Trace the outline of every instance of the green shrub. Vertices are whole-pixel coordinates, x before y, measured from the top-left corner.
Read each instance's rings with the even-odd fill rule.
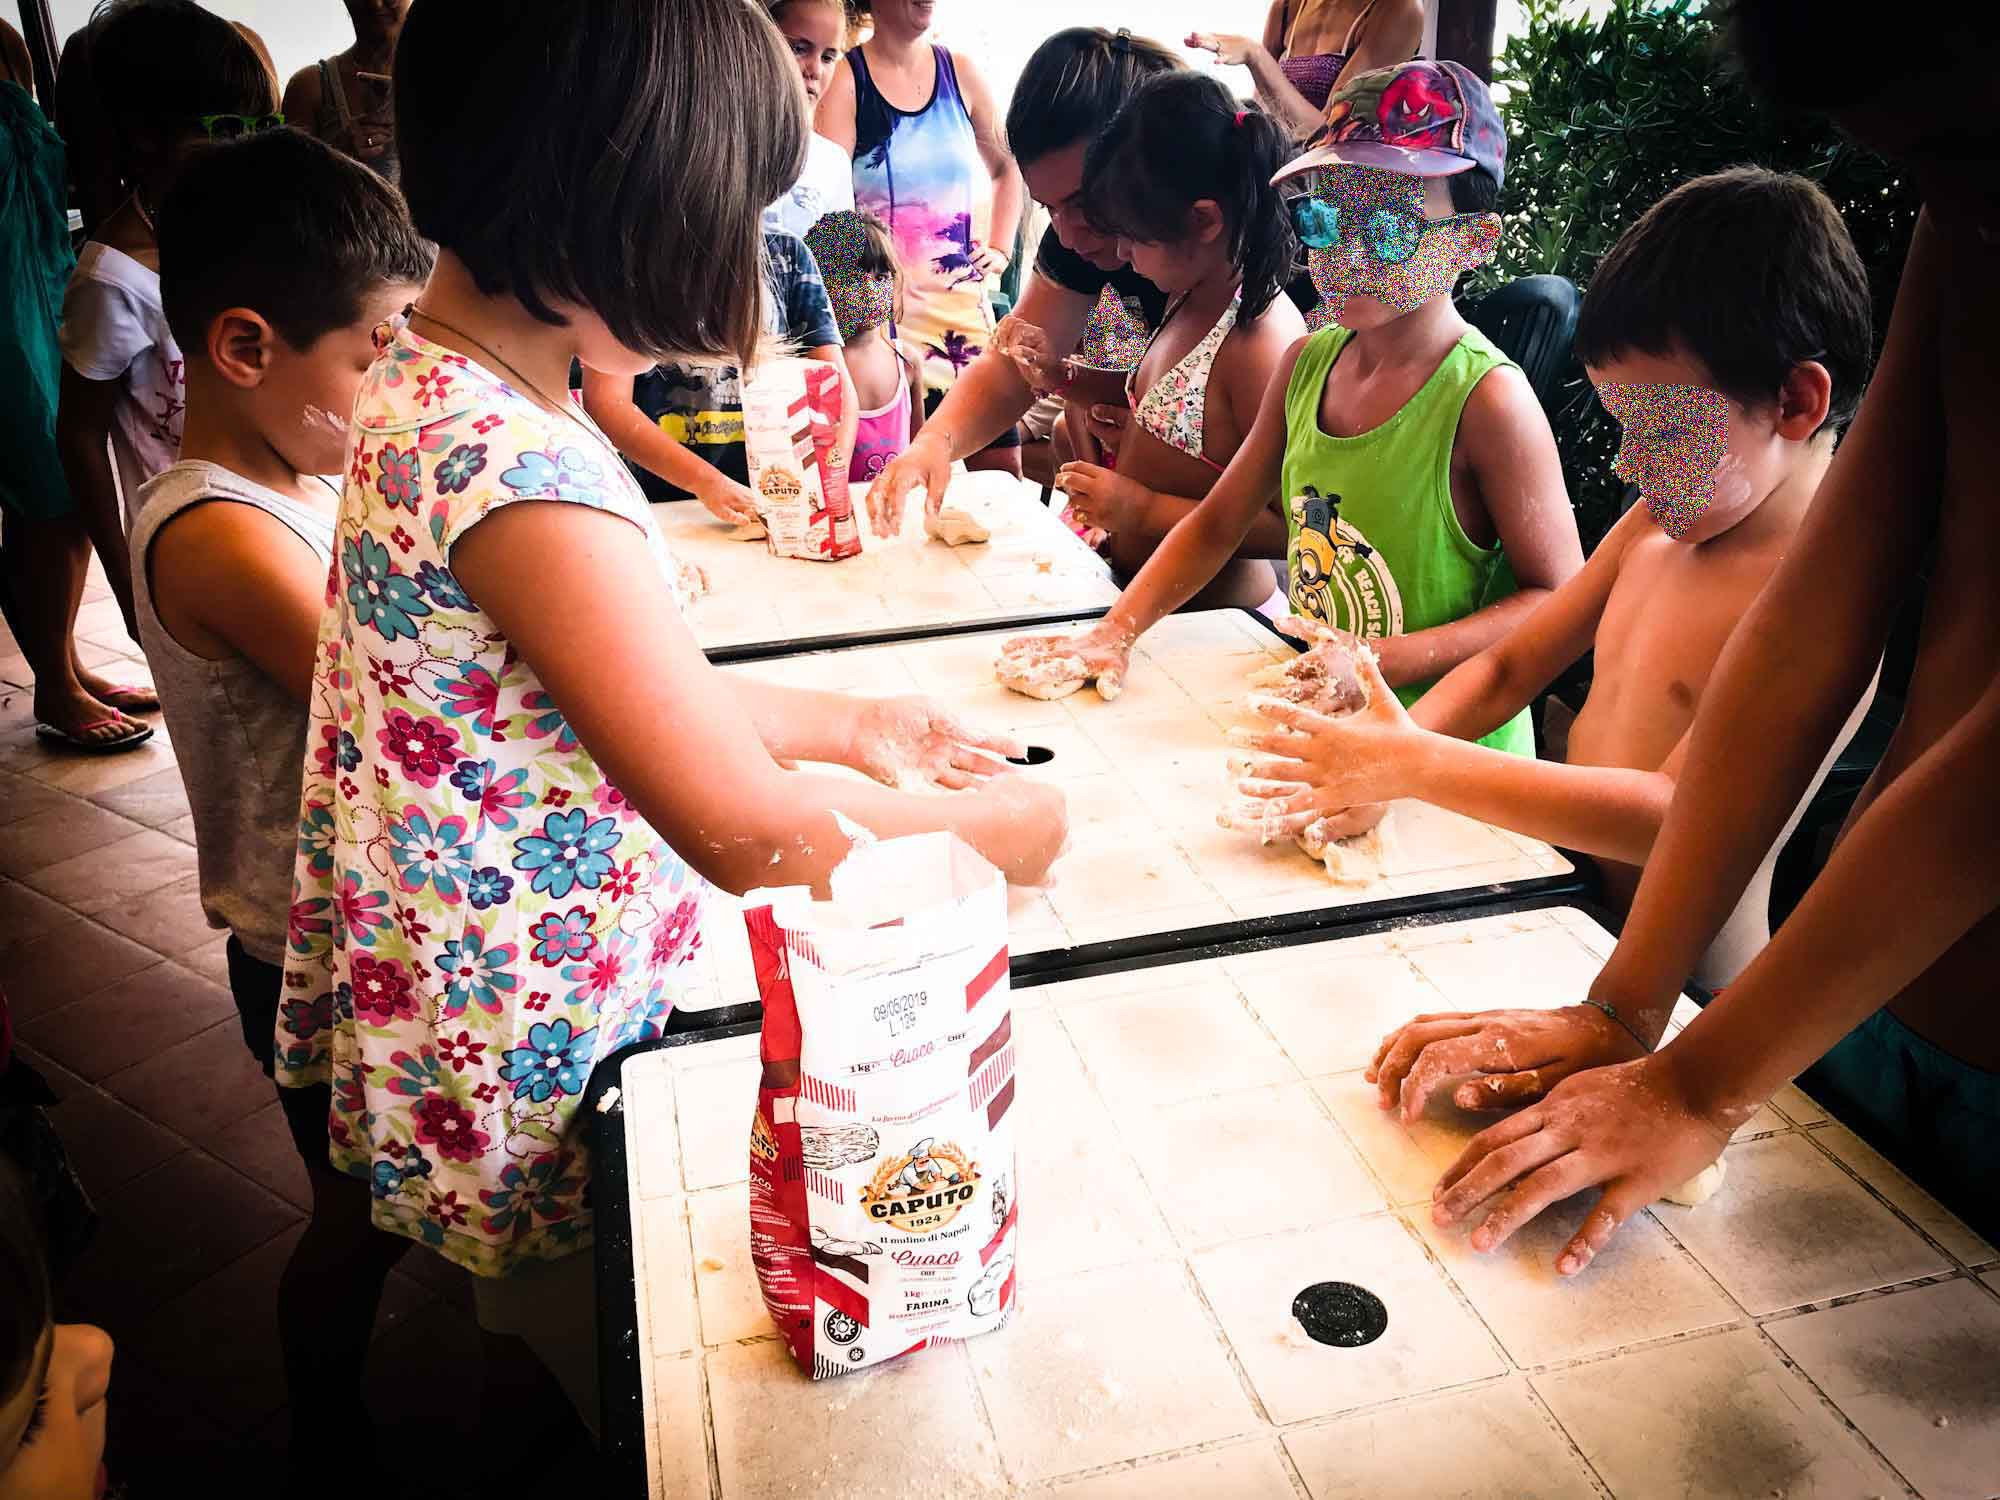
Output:
[[[1510,39],[1496,67],[1508,132],[1504,235],[1497,258],[1470,290],[1535,273],[1559,273],[1585,288],[1599,259],[1644,209],[1682,181],[1733,165],[1751,163],[1808,176],[1824,187],[1844,215],[1871,276],[1879,348],[1920,200],[1887,163],[1847,143],[1825,122],[1784,117],[1752,97],[1724,66],[1711,6],[1700,0],[1616,0],[1600,19],[1588,19],[1560,0],[1523,0],[1527,26]],[[1578,370],[1554,426],[1586,546],[1593,546],[1618,515],[1623,486],[1609,472],[1617,434]],[[1866,67],[1865,47],[1854,63]]]

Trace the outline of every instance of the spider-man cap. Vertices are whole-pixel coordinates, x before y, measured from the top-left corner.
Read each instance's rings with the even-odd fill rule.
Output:
[[[1310,148],[1279,171],[1272,181],[1279,182],[1332,163],[1367,166],[1420,177],[1448,176],[1483,166],[1499,185],[1503,181],[1506,144],[1501,121],[1486,83],[1457,62],[1417,59],[1394,67],[1366,72],[1343,84],[1328,100],[1326,122],[1311,140]]]

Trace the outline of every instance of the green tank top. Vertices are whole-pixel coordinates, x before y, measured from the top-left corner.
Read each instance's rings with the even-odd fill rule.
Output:
[[[1450,459],[1462,409],[1473,388],[1490,370],[1513,363],[1476,329],[1468,330],[1409,402],[1382,425],[1354,437],[1332,437],[1320,427],[1319,410],[1327,376],[1353,331],[1336,325],[1309,336],[1296,362],[1286,396],[1287,439],[1281,478],[1287,506],[1290,609],[1369,640],[1419,631],[1461,618],[1514,593],[1519,586],[1500,546],[1482,548],[1466,535],[1454,511],[1449,485]],[[1480,742],[1502,750],[1534,756],[1532,723],[1526,710]],[[1396,690],[1407,706],[1433,684],[1425,681]]]

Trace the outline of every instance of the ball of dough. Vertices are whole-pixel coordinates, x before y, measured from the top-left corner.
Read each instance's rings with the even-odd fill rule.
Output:
[[[1689,1208],[1700,1206],[1715,1194],[1723,1185],[1726,1175],[1726,1160],[1720,1158],[1690,1179],[1662,1194],[1663,1201]]]

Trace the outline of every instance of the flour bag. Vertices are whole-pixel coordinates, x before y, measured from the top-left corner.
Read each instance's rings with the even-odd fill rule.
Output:
[[[816,904],[803,888],[752,893],[745,913],[763,1006],[763,1080],[750,1141],[750,1246],[766,1305],[800,1368],[817,1379],[853,1372],[944,1341],[963,1339],[1001,1326],[1015,1303],[1014,1077],[1004,881],[990,864],[953,836],[941,832],[860,846],[832,875],[832,901]]]
[[[773,555],[833,561],[860,554],[863,546],[848,487],[846,458],[836,452],[843,384],[831,365],[797,358],[766,360],[745,378],[743,394],[745,444],[749,480]]]

